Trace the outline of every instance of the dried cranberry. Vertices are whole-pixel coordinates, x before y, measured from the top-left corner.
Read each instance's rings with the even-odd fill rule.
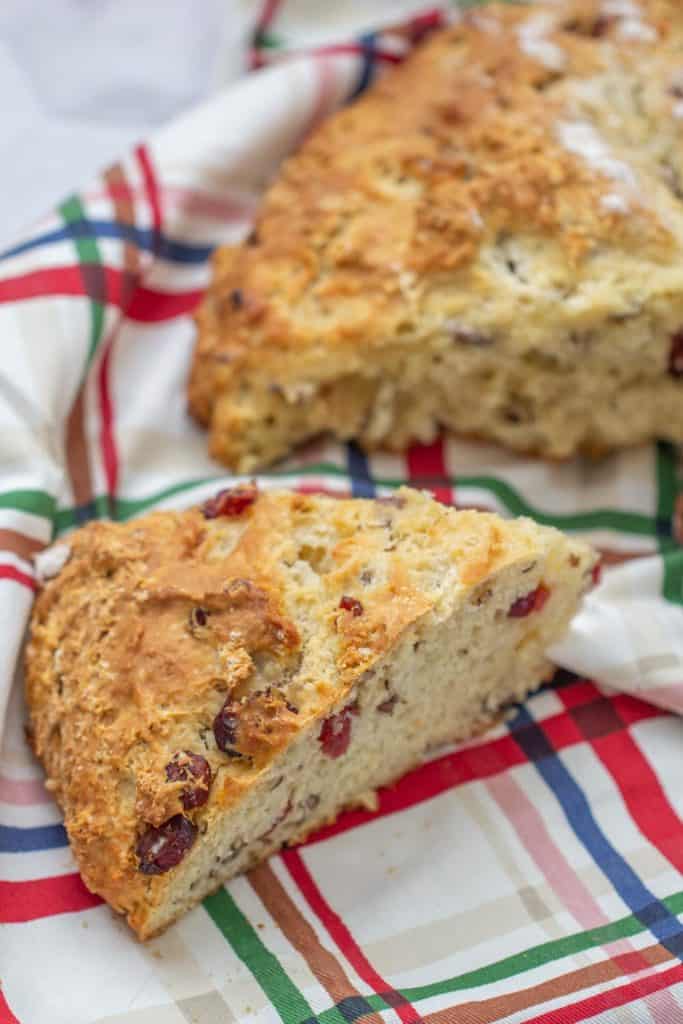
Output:
[[[234,310],[238,310],[242,308],[244,304],[244,297],[242,291],[239,289],[235,289],[230,292],[230,300]]]
[[[207,624],[208,618],[208,612],[203,608],[197,607],[192,609],[190,616],[190,624],[194,627],[203,627]]]
[[[671,345],[668,370],[670,375],[676,378],[683,376],[683,330],[676,333],[672,338]]]
[[[214,719],[213,726],[214,737],[218,748],[229,756],[237,758],[242,756],[239,751],[234,748],[236,741],[236,737],[238,722],[238,716],[231,710],[227,702],[223,706]]]
[[[550,590],[541,583],[534,590],[516,600],[511,606],[508,612],[508,617],[519,618],[525,617],[530,614],[541,610],[550,596]]]
[[[615,19],[608,16],[600,16],[595,20],[590,33],[594,38],[604,37],[610,29]]]
[[[227,488],[220,491],[212,498],[207,500],[202,507],[202,513],[207,520],[223,516],[239,516],[242,512],[256,501],[258,494],[257,485],[253,482],[248,484],[242,484],[232,488]]]
[[[339,608],[350,612],[355,618],[363,614],[363,606],[361,602],[355,598],[351,597],[347,595],[343,595],[340,599]]]
[[[673,520],[673,532],[674,538],[679,545],[683,546],[683,493],[678,495],[675,501]]]
[[[377,706],[377,711],[386,714],[392,714],[395,706],[398,700],[398,694],[393,694]]]
[[[325,755],[333,759],[342,756],[348,749],[351,736],[351,716],[357,713],[357,706],[353,705],[338,713],[330,716],[324,720],[318,737]]]
[[[598,561],[595,564],[592,569],[592,573],[591,573],[593,585],[596,586],[600,583],[602,575],[602,563]]]
[[[179,813],[157,828],[150,826],[138,840],[135,851],[139,861],[139,869],[143,874],[154,875],[163,873],[178,865],[196,840],[197,830],[193,824]]]
[[[184,809],[188,811],[205,804],[208,798],[211,781],[211,770],[210,766],[204,757],[191,751],[177,751],[173,758],[166,766],[166,779],[171,782],[192,782],[192,785],[185,786],[181,792],[181,801]]]

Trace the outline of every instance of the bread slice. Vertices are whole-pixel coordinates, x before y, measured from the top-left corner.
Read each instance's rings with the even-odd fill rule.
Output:
[[[676,0],[569,0],[555,4],[491,5],[467,13],[458,24],[431,37],[404,65],[388,73],[361,100],[330,118],[284,166],[264,199],[254,232],[244,244],[216,252],[213,281],[198,314],[198,338],[189,387],[190,411],[210,429],[210,453],[243,473],[278,459],[298,443],[324,431],[370,448],[403,449],[412,441],[430,442],[441,427],[552,458],[610,450],[656,438],[683,442],[683,83],[680,56],[683,40],[683,5]]]
[[[257,492],[243,485],[187,512],[159,512],[123,525],[97,521],[79,530],[50,552],[46,581],[35,605],[26,663],[26,683],[34,746],[64,813],[71,846],[86,884],[123,914],[141,939],[155,934],[228,879],[309,832],[417,764],[427,749],[485,729],[507,703],[520,699],[549,674],[544,650],[561,635],[590,581],[595,555],[586,545],[524,519],[508,522],[488,513],[449,510],[416,490],[402,489],[386,502]]]

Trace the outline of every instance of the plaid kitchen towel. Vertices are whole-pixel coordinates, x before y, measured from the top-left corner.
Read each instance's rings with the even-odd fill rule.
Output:
[[[313,444],[260,478],[261,485],[360,495],[387,494],[404,481],[427,489],[446,502],[525,514],[588,538],[603,551],[604,577],[554,655],[563,667],[555,680],[494,731],[472,743],[440,752],[380,796],[378,812],[356,811],[216,893],[160,938],[142,946],[81,882],[69,852],[60,815],[25,744],[18,660],[35,585],[31,557],[54,537],[96,516],[124,519],[152,508],[179,507],[205,498],[227,477],[206,455],[204,435],[187,417],[183,390],[194,338],[191,314],[208,279],[211,248],[245,235],[263,186],[280,162],[325,114],[352,98],[451,12],[386,2],[267,2],[258,16],[249,61],[258,71],[135,150],[83,192],[72,196],[0,261],[0,623],[0,721],[5,722],[0,761],[0,1024],[170,1024],[239,1021],[243,1024],[374,1024],[615,1021],[683,1022],[683,791],[680,784],[683,714],[683,505],[679,452],[663,444],[621,454],[599,464],[544,465],[485,446],[450,440],[413,448],[407,455],[364,455],[353,445]]]

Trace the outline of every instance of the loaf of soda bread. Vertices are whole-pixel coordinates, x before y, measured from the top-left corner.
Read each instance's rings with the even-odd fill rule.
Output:
[[[683,5],[677,0],[568,0],[554,4],[484,5],[435,35],[356,103],[331,117],[284,166],[263,201],[254,231],[242,245],[216,251],[213,279],[198,314],[198,338],[189,387],[190,411],[209,428],[212,456],[243,472],[274,461],[305,439],[326,431],[366,447],[402,450],[412,441],[430,442],[441,427],[555,459],[581,452],[595,454],[656,438],[683,442]]]
[[[587,545],[525,519],[508,522],[488,513],[450,510],[417,491],[402,489],[387,501],[304,496],[286,492],[257,495],[252,485],[221,492],[202,507],[183,512],[160,512],[123,524],[92,522],[49,551],[38,564],[45,580],[35,606],[25,667],[32,741],[64,816],[71,846],[86,885],[123,914],[141,939],[155,934],[228,879],[314,829],[417,764],[428,748],[482,731],[505,705],[522,697],[547,677],[550,667],[544,652],[562,634],[591,578],[596,556]]]

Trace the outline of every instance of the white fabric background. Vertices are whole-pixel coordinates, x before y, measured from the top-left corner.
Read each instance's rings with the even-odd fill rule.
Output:
[[[245,44],[250,20],[258,5],[252,0],[76,0],[0,0],[0,246],[9,242],[26,224],[43,215],[49,208],[162,123],[209,94],[217,85],[243,71]]]

